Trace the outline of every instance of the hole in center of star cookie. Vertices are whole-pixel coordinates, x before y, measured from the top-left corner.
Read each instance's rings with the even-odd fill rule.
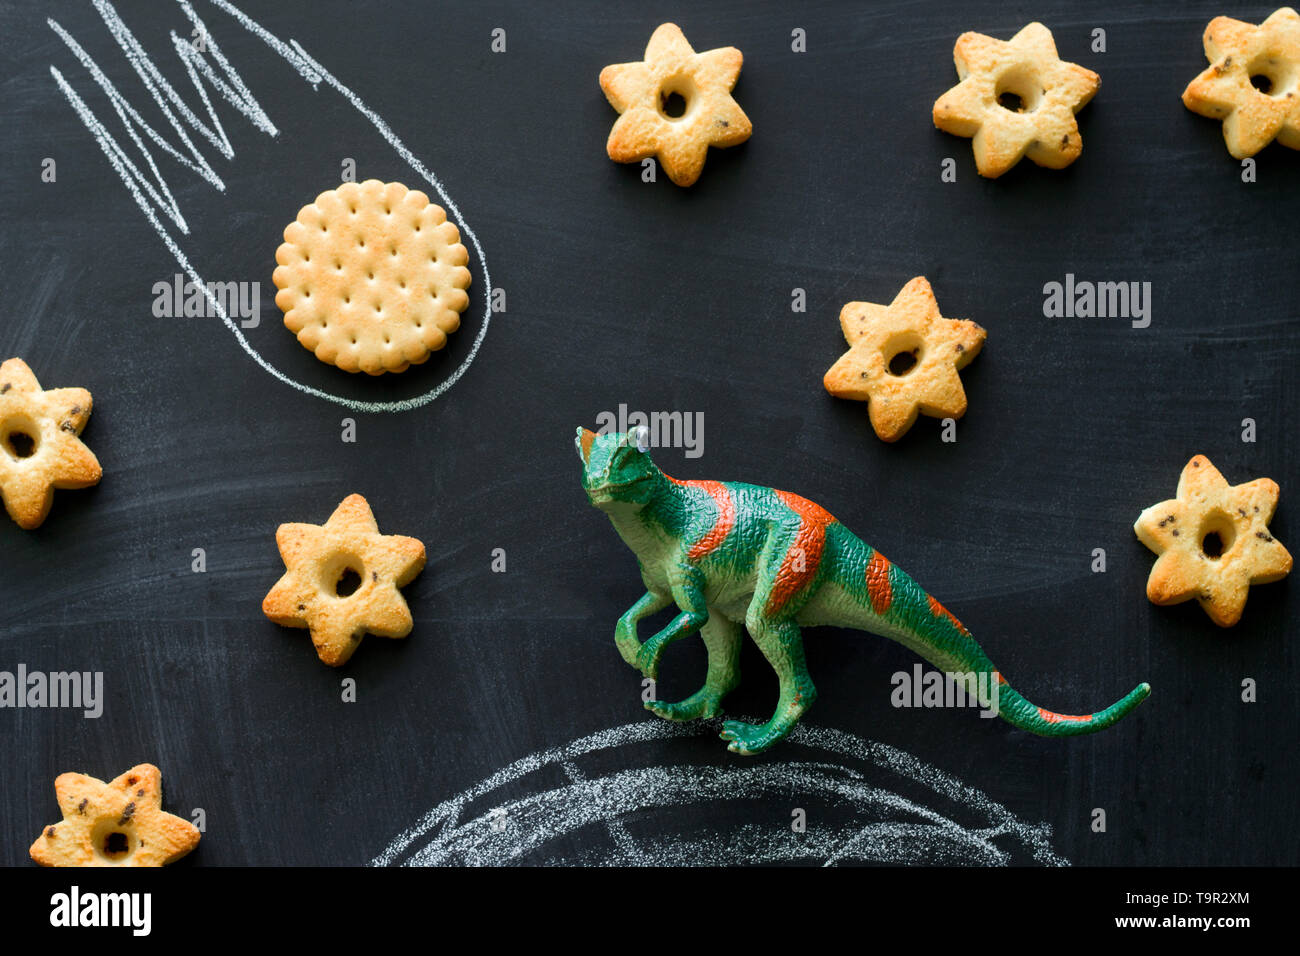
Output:
[[[355,593],[360,588],[362,580],[360,570],[346,565],[339,574],[334,586],[336,597],[348,597]]]
[[[687,106],[686,98],[678,92],[665,92],[660,94],[660,110],[666,117],[674,119],[679,118],[685,114]]]
[[[1247,67],[1249,81],[1253,88],[1263,95],[1276,99],[1292,95],[1296,86],[1296,70],[1288,65],[1284,59],[1265,53],[1252,60]]]
[[[998,103],[1002,108],[1012,112],[1023,112],[1023,102],[1020,96],[1012,92],[1008,91],[1000,94],[998,98]]]
[[[1201,546],[1203,551],[1207,557],[1217,559],[1222,555],[1223,549],[1223,542],[1221,536],[1216,532],[1210,532],[1204,538]]]
[[[1212,514],[1206,520],[1201,530],[1201,550],[1204,556],[1212,560],[1218,560],[1231,549],[1236,536],[1235,527],[1225,514]]]
[[[900,351],[889,360],[888,367],[890,374],[896,376],[904,376],[913,370],[917,363],[916,351]]]
[[[691,76],[679,76],[667,78],[660,86],[657,97],[657,108],[662,117],[675,122],[683,120],[691,110],[695,98],[696,88]]]
[[[1013,70],[1000,78],[995,90],[995,97],[999,107],[1013,113],[1029,113],[1037,109],[1045,92],[1033,76],[1020,70]]]
[[[4,444],[6,449],[12,457],[18,459],[29,458],[35,454],[37,443],[33,435],[21,430],[15,430],[5,435]]]
[[[111,859],[116,859],[125,856],[129,849],[129,839],[126,833],[119,831],[113,831],[106,835],[103,844],[103,854]]]
[[[41,428],[29,415],[19,413],[10,415],[0,423],[0,448],[11,460],[18,461],[32,457],[39,450],[41,443]]]
[[[91,834],[91,842],[97,854],[110,862],[119,863],[127,859],[136,850],[137,842],[128,829],[124,829],[122,823],[115,815],[98,821]]]
[[[914,333],[903,333],[892,336],[886,343],[883,350],[883,356],[886,372],[895,377],[905,376],[913,372],[921,360],[923,353],[923,343],[919,336]]]

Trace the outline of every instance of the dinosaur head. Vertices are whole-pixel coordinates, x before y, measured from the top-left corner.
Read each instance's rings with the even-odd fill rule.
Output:
[[[575,445],[583,465],[582,483],[593,505],[603,508],[616,502],[641,505],[649,501],[655,490],[657,478],[662,476],[648,454],[648,431],[644,426],[622,433],[598,434],[582,427],[578,427]]]

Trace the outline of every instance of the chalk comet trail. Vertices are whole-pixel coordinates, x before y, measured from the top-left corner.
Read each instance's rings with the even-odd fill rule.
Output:
[[[598,776],[571,770],[587,754],[714,732],[713,722],[684,725],[647,721],[618,726],[523,758],[432,809],[374,858],[372,865],[501,865],[528,858],[530,862],[636,865],[708,865],[819,860],[827,867],[846,860],[898,863],[1007,865],[1012,854],[997,841],[1009,843],[1041,865],[1069,865],[1050,847],[1050,826],[1025,824],[986,795],[905,752],[838,731],[801,725],[786,738],[782,748],[809,750],[814,759],[629,768]],[[726,831],[635,838],[624,824],[649,810],[669,810],[759,798],[827,801],[872,816],[867,822],[825,827],[811,820],[805,834],[793,834],[787,822],[742,820]],[[547,854],[546,845],[589,827],[604,827],[612,838],[613,854],[580,850],[577,857]],[[960,823],[932,807],[867,780],[868,775],[918,786],[977,822]],[[519,794],[521,780],[553,778],[539,771],[558,766],[571,782],[566,786],[542,788],[512,800],[491,804],[503,792]],[[467,817],[471,805],[483,811]],[[883,811],[895,819],[876,819]]]
[[[251,358],[276,379],[303,393],[361,412],[399,412],[421,407],[440,397],[462,376],[474,360],[490,325],[492,290],[486,259],[478,238],[438,178],[407,147],[380,116],[293,40],[285,43],[226,0],[208,1],[266,44],[318,92],[321,83],[334,89],[368,120],[412,170],[433,188],[449,217],[471,243],[482,277],[484,309],[480,328],[465,359],[445,380],[429,391],[409,399],[385,402],[361,401],[323,391],[296,380],[269,363],[250,343],[191,263],[162,216],[182,235],[191,235],[191,229],[157,165],[146,140],[222,193],[226,185],[188,134],[186,126],[228,161],[236,155],[204,84],[264,134],[275,137],[279,132],[187,0],[176,1],[203,43],[203,50],[171,30],[171,43],[207,113],[207,124],[188,106],[165,77],[108,0],[92,0],[96,11],[168,122],[180,144],[179,148],[145,121],[78,41],[53,18],[46,23],[73,53],[107,97],[149,172],[147,176],[55,65],[49,65],[51,75],[185,275],[202,290],[210,306]]]

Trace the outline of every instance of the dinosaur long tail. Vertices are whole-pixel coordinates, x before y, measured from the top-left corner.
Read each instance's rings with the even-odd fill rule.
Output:
[[[997,715],[1016,727],[1041,736],[1062,737],[1093,733],[1110,727],[1136,708],[1150,693],[1150,684],[1143,682],[1122,698],[1104,709],[1090,714],[1070,715],[1054,712],[1033,704],[1013,688],[993,665],[981,647],[964,627],[935,600],[926,595],[927,603],[934,607],[935,628],[942,636],[937,647],[928,646],[933,639],[929,634],[919,648],[913,641],[904,641],[937,667],[953,674],[975,674],[977,690],[981,679],[987,689],[997,688]],[[981,698],[981,702],[987,706],[992,702]]]
[[[1108,728],[1128,714],[1150,694],[1150,684],[1142,683],[1121,699],[1102,710],[1087,715],[1067,715],[1049,711],[1030,702],[1009,685],[974,638],[958,620],[903,571],[863,543],[869,555],[862,584],[861,606],[873,623],[865,625],[909,647],[939,669],[950,674],[973,674],[978,685],[981,680],[987,693],[981,695],[981,704],[989,705],[987,692],[996,686],[998,715],[1015,727],[1043,736],[1060,737],[1092,733]]]
[[[1042,736],[1057,737],[1087,734],[1102,730],[1114,724],[1128,714],[1150,694],[1150,685],[1144,682],[1119,700],[1103,710],[1087,715],[1065,715],[1046,710],[1031,703],[1003,681],[999,686],[999,716],[1016,727]]]

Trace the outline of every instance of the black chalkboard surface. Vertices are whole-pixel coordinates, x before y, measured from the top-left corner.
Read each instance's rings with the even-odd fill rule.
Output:
[[[1271,7],[1249,3],[833,2],[361,4],[344,0],[193,5],[193,15],[246,88],[243,113],[203,79],[214,121],[176,52],[199,28],[180,4],[22,0],[1,8],[0,357],[23,356],[46,387],[88,387],[96,405],[84,437],[105,468],[99,487],[57,494],[52,516],[34,533],[0,521],[0,670],[102,672],[104,711],[0,708],[0,863],[22,865],[39,828],[58,819],[52,780],[71,769],[108,779],[140,761],[162,767],[167,809],[206,822],[200,849],[179,865],[550,862],[923,862],[1226,865],[1299,863],[1295,585],[1255,587],[1240,625],[1221,631],[1193,604],[1158,609],[1143,596],[1152,557],[1130,530],[1142,508],[1172,496],[1182,465],[1204,452],[1233,484],[1268,475],[1283,487],[1272,532],[1295,549],[1300,274],[1295,267],[1300,155],[1274,144],[1258,155],[1252,182],[1224,148],[1219,124],[1188,112],[1178,95],[1205,63],[1200,34],[1214,14],[1259,22]],[[572,434],[619,410],[703,413],[701,455],[659,448],[655,460],[677,477],[741,480],[793,490],[822,504],[952,608],[1026,697],[1067,714],[1099,709],[1146,679],[1154,693],[1134,715],[1102,735],[1045,741],[963,709],[893,708],[891,676],[917,663],[905,648],[870,634],[823,629],[804,635],[820,699],[796,736],[752,761],[728,753],[711,725],[673,728],[642,710],[640,678],[614,651],[613,622],[642,592],[633,557],[582,494]],[[447,349],[401,376],[352,377],[317,361],[282,327],[270,277],[282,230],[301,206],[342,179],[350,161],[357,176],[447,191],[471,250],[472,301]],[[429,566],[406,591],[417,625],[403,642],[370,637],[340,671],[318,663],[306,634],[268,622],[259,602],[283,570],[273,538],[281,521],[322,522],[349,492],[367,496],[384,531],[422,538]],[[1080,116],[1083,156],[1063,172],[1022,164],[996,182],[976,176],[969,143],[932,128],[932,101],[955,82],[952,43],[966,29],[1006,38],[1035,18],[1053,29],[1061,55],[1101,74],[1102,90]],[[827,396],[820,377],[845,348],[836,317],[847,300],[887,301],[914,275],[929,277],[945,315],[973,318],[989,331],[986,349],[963,373],[970,409],[950,443],[932,418],[891,446],[872,435],[863,406]],[[713,154],[690,190],[607,160],[603,145],[615,116],[595,82],[604,64],[638,59],[653,28],[675,20],[698,50],[734,44],[746,57],[735,95],[755,125],[748,144]],[[157,317],[155,285],[183,272],[163,233],[203,279],[260,284],[259,323],[236,334],[217,317]],[[1075,280],[1150,283],[1150,320],[1045,317],[1044,285]],[[201,126],[173,127],[108,27],[118,19]],[[729,714],[770,714],[776,680],[750,644]],[[703,676],[704,649],[693,639],[667,653],[659,690],[669,700],[690,694]],[[130,161],[162,201],[148,219],[114,167]],[[97,75],[180,156],[126,125]],[[455,379],[438,397],[405,411],[359,411],[347,404],[416,401]]]

